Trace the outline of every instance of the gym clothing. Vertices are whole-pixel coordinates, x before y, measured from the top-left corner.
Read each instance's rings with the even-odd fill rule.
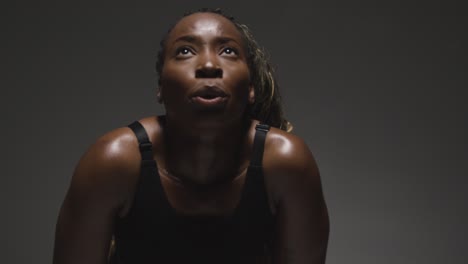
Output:
[[[266,135],[270,126],[263,124],[257,124],[256,129],[252,155],[242,190],[240,201],[232,215],[227,216],[201,216],[185,215],[176,211],[169,203],[162,186],[156,163],[153,157],[152,145],[144,128],[138,121],[129,125],[137,137],[142,158],[141,167],[141,172],[132,207],[127,215],[123,218],[117,217],[114,230],[115,250],[110,259],[112,264],[160,264],[199,263],[208,264],[212,263],[221,264],[228,263],[237,264],[260,263],[270,263],[269,253],[272,245],[274,232],[273,228],[275,219],[270,210],[264,183],[262,168],[262,160]]]

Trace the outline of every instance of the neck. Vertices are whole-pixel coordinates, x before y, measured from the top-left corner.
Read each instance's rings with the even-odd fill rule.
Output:
[[[242,173],[246,167],[246,157],[248,133],[251,122],[248,118],[240,119],[236,122],[220,124],[208,127],[199,127],[189,124],[182,124],[174,121],[167,117],[164,127],[165,135],[165,157],[166,173],[180,181],[190,185],[209,185],[217,183],[222,183],[231,180]]]

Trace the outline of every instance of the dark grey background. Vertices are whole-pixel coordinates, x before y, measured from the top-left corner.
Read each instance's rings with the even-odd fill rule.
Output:
[[[277,69],[288,117],[295,126],[294,133],[304,138],[315,155],[320,168],[331,219],[331,232],[327,263],[389,263],[466,263],[468,239],[467,184],[467,94],[466,89],[467,53],[466,10],[457,3],[351,1],[296,2],[242,1],[223,3],[216,1],[139,1],[122,4],[45,4],[40,1],[30,3],[18,2],[2,9],[3,25],[2,106],[2,167],[6,168],[2,174],[1,263],[51,263],[55,221],[75,165],[82,153],[99,135],[144,116],[164,113],[155,100],[155,56],[161,35],[184,11],[206,6],[223,8],[251,27],[260,43],[268,50]]]

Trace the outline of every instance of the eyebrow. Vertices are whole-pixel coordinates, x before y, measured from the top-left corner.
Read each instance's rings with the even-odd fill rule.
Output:
[[[192,35],[184,35],[186,36],[182,36],[176,39],[173,43],[181,42],[185,42],[194,43],[200,42],[198,38],[196,36]]]
[[[191,43],[198,44],[202,43],[201,38],[195,35],[185,35],[176,39],[173,43],[182,42],[187,42]],[[240,45],[240,43],[234,39],[230,37],[216,37],[215,39],[215,43],[218,44],[224,44],[230,42],[234,42]]]

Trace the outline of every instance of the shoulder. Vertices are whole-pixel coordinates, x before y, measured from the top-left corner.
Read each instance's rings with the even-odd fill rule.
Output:
[[[306,143],[303,139],[291,133],[275,128],[271,128],[267,136],[265,147],[264,162],[264,166],[267,169],[281,172],[286,171],[290,173],[299,172],[308,169],[316,170],[317,168],[313,155]]]
[[[92,200],[96,202],[103,202],[109,206],[116,207],[121,206],[127,198],[129,191],[129,187],[135,180],[138,175],[140,167],[140,157],[137,140],[130,128],[126,127],[122,127],[111,131],[98,138],[81,157],[74,171],[69,190],[69,195],[80,203],[84,200]]]
[[[263,161],[263,168],[265,177],[269,183],[276,204],[281,201],[294,201],[299,197],[304,197],[309,193],[321,194],[321,185],[319,171],[312,153],[305,141],[301,138],[295,135],[276,128],[271,128],[267,136]]]
[[[81,158],[79,163],[77,169],[84,169],[94,171],[107,172],[101,177],[104,177],[109,174],[118,175],[132,173],[139,170],[141,159],[140,152],[138,146],[138,141],[134,133],[129,127],[125,126],[111,131],[101,136],[92,144]],[[156,141],[158,126],[158,120],[154,117],[149,117],[138,120],[149,136],[151,142]]]
[[[138,154],[137,141],[132,131],[126,127],[122,127],[109,132],[100,137],[92,144],[81,158],[77,168],[83,167],[87,170],[89,165],[93,169],[111,171],[119,171],[126,168],[134,162],[135,154]]]
[[[82,156],[75,168],[68,191],[66,196],[67,204],[71,204],[76,208],[89,208],[91,204],[103,211],[112,209],[120,211],[126,207],[137,185],[140,173],[141,163],[141,156],[136,136],[129,127],[122,127],[111,131],[98,138],[88,149]],[[139,120],[149,135],[151,143],[157,136],[159,125],[156,117],[147,117]]]

